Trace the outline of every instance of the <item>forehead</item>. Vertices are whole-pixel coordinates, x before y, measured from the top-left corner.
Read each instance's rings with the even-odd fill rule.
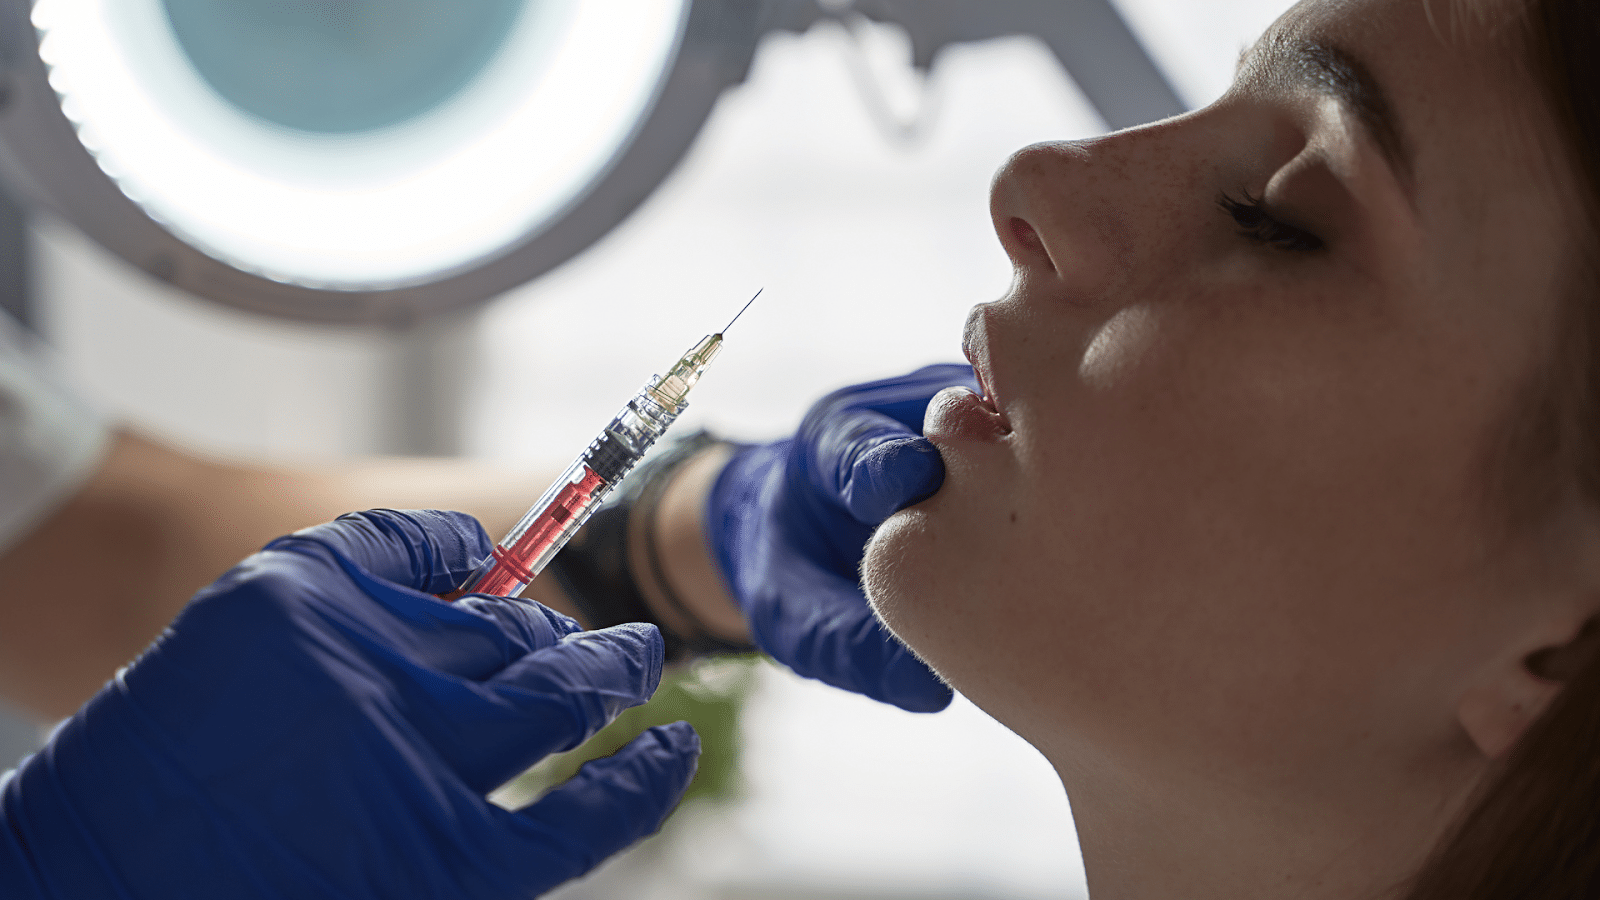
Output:
[[[1533,106],[1542,105],[1529,62],[1529,32],[1527,0],[1300,0],[1247,52],[1245,69],[1257,69],[1265,77],[1279,79],[1292,73],[1298,60],[1293,50],[1307,45],[1335,49],[1367,72],[1404,113],[1411,130],[1425,131],[1430,127],[1490,129],[1506,137],[1522,133],[1537,123],[1524,114]]]
[[[1573,236],[1583,221],[1572,154],[1566,148],[1532,66],[1528,0],[1302,0],[1270,29],[1248,54],[1240,77],[1286,94],[1306,91],[1306,48],[1330,48],[1339,58],[1350,61],[1379,96],[1373,104],[1385,108],[1407,171],[1398,172],[1412,193],[1419,228],[1436,269],[1487,287],[1520,283],[1554,282],[1579,243]],[[1367,128],[1368,144],[1388,155],[1382,129]]]
[[[1301,0],[1260,39],[1247,58],[1270,78],[1280,81],[1306,69],[1306,47],[1329,53],[1360,72],[1392,115],[1396,141],[1431,164],[1424,168],[1447,172],[1481,156],[1501,163],[1520,161],[1531,176],[1556,137],[1530,63],[1529,0]],[[1470,144],[1456,143],[1470,135]]]

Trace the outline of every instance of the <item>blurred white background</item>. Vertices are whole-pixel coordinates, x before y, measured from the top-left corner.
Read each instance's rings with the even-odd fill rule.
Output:
[[[803,36],[775,35],[760,49],[748,82],[725,96],[684,164],[628,222],[567,266],[494,302],[475,318],[428,328],[465,396],[456,414],[464,453],[552,469],[567,462],[630,394],[699,337],[720,327],[758,287],[766,293],[731,333],[724,353],[702,382],[680,431],[705,423],[739,438],[775,437],[792,428],[808,403],[835,386],[959,358],[961,324],[971,304],[997,298],[1009,284],[1009,266],[988,224],[987,192],[991,175],[1011,151],[1033,141],[1090,136],[1103,127],[1041,44],[1018,38],[949,50],[931,77],[938,113],[924,141],[908,148],[887,142],[867,114],[845,63],[851,44],[837,28],[820,27]],[[964,701],[940,716],[912,716],[768,670],[763,673],[746,733],[748,796],[728,811],[694,820],[671,849],[651,849],[652,876],[605,874],[635,897],[1063,898],[1083,895],[1083,878],[1065,797],[1048,766],[1032,749]],[[131,424],[205,452],[272,458],[333,458],[382,451],[396,446],[389,389],[419,337],[293,325],[253,318],[166,291],[63,227],[41,223],[37,243],[42,327],[88,393]],[[1238,54],[1288,3],[1281,0],[1122,0],[1118,3],[1189,103],[1202,106],[1225,89]],[[898,34],[881,29],[867,45],[873,68],[908,105],[915,97]],[[618,895],[593,884],[570,889],[574,896]]]

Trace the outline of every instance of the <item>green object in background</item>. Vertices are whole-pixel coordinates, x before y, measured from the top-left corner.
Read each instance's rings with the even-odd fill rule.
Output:
[[[494,793],[493,801],[509,810],[523,807],[573,776],[584,762],[612,754],[651,726],[683,720],[690,722],[702,738],[702,751],[698,771],[684,798],[721,801],[737,798],[741,783],[739,778],[740,756],[739,727],[743,707],[753,682],[754,670],[761,657],[752,655],[702,659],[664,677],[656,694],[647,704],[626,711],[579,748],[547,758]]]

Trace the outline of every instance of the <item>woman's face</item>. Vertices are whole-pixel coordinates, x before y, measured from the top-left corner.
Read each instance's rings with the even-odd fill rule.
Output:
[[[1556,576],[1529,528],[1513,529],[1496,477],[1516,450],[1517,423],[1554,351],[1560,293],[1578,252],[1576,191],[1512,28],[1493,28],[1493,4],[1478,4],[1480,14],[1420,0],[1306,0],[1288,14],[1243,58],[1236,86],[1215,105],[1184,117],[1092,140],[1029,146],[1007,162],[993,184],[992,219],[1016,272],[1009,295],[972,311],[965,340],[988,399],[947,391],[929,409],[925,431],[943,455],[949,476],[937,496],[892,518],[875,537],[865,566],[871,597],[890,627],[963,692],[1053,756],[1105,752],[1125,764],[1201,765],[1220,780],[1244,772],[1313,791],[1342,790],[1328,767],[1456,738],[1455,699],[1477,662],[1516,621],[1508,609],[1546,597]]]

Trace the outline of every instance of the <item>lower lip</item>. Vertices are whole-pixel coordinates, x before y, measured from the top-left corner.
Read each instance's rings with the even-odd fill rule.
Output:
[[[989,442],[997,442],[1009,434],[1010,430],[998,413],[976,394],[964,388],[952,387],[939,392],[930,402],[924,421],[924,435],[930,438],[960,439]]]

